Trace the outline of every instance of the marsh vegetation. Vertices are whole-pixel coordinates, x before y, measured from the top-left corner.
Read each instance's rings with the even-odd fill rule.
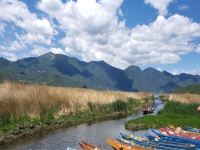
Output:
[[[199,105],[200,101],[198,99],[199,95],[187,95],[185,98],[185,95],[175,94],[171,94],[173,95],[166,95],[162,97],[165,101],[165,105],[164,109],[159,112],[157,116],[148,115],[138,119],[129,121],[126,124],[126,128],[131,130],[135,130],[152,128],[169,127],[169,126],[180,127],[192,126],[193,127],[200,128],[200,123],[199,118],[200,120],[200,115],[197,109]],[[167,100],[166,102],[167,98],[171,98],[168,101]]]
[[[37,85],[28,85],[16,83],[7,82],[0,85],[0,141],[5,141],[1,137],[4,137],[8,135],[24,135],[24,131],[28,134],[32,134],[32,130],[40,130],[37,128],[43,127],[47,128],[52,127],[68,126],[87,122],[91,122],[96,120],[107,119],[132,113],[138,110],[146,101],[151,99],[151,95],[146,93],[119,92],[117,91],[100,91],[88,89],[78,88],[71,88],[53,87]]]

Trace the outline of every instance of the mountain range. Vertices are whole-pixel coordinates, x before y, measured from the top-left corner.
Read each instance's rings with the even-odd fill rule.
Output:
[[[13,62],[8,60],[4,58],[0,58],[0,82],[3,82],[5,80],[18,81],[28,83],[36,83],[56,86],[73,87],[80,87],[98,89],[110,90],[133,91],[161,92],[170,92],[175,90],[178,88],[186,86],[193,84],[200,83],[200,75],[192,75],[183,73],[178,75],[173,75],[166,71],[162,71],[162,72],[150,67],[143,70],[136,66],[131,66],[123,70],[117,68],[110,65],[103,61],[95,61],[87,62],[81,61],[75,58],[60,54],[47,53],[38,57],[31,57],[18,60]]]

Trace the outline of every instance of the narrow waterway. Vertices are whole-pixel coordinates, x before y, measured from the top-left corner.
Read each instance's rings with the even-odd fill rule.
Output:
[[[78,150],[80,149],[78,143],[82,140],[92,143],[106,150],[111,150],[111,146],[110,148],[105,142],[108,137],[112,137],[115,138],[119,136],[120,131],[137,135],[142,135],[147,131],[142,131],[132,132],[125,129],[125,125],[124,125],[127,120],[134,119],[144,116],[142,112],[138,112],[138,113],[128,116],[127,118],[116,120],[107,121],[90,124],[90,125],[86,124],[82,124],[74,127],[58,129],[51,132],[49,134],[38,137],[32,137],[26,138],[21,139],[16,142],[6,146],[2,147],[0,147],[0,149],[5,150],[64,150],[68,147],[76,148]],[[161,102],[157,96],[154,103],[155,110],[153,114],[154,115],[156,115],[158,111],[162,109],[163,105],[162,100]]]

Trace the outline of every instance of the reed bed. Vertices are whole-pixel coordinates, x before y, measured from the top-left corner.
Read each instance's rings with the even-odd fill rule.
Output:
[[[200,95],[198,94],[192,94],[186,93],[184,94],[165,94],[161,95],[163,96],[169,100],[170,101],[174,101],[188,104],[195,103],[200,103]]]
[[[40,85],[27,85],[18,83],[8,82],[0,84],[0,117],[13,117],[28,116],[32,118],[41,118],[44,114],[50,110],[56,115],[58,116],[71,114],[82,111],[88,109],[88,104],[90,103],[99,105],[108,104],[114,102],[118,100],[127,101],[131,98],[134,99],[144,99],[150,97],[151,95],[144,93],[121,92],[113,91],[100,91],[88,89],[75,88],[52,87]]]

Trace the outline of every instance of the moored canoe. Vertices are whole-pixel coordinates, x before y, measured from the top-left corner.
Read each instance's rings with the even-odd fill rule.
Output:
[[[82,140],[79,144],[82,149],[83,150],[101,150],[101,149],[91,144],[87,143],[83,141]]]
[[[159,136],[162,140],[171,141],[177,142],[191,144],[193,144],[197,147],[195,148],[200,148],[200,141],[198,140],[186,138],[180,136],[172,135],[168,135],[167,133],[163,133],[162,131],[155,129],[151,129],[152,132]]]
[[[200,129],[189,127],[185,127],[184,130],[191,132],[197,133],[200,134]]]
[[[138,146],[129,145],[121,142],[119,142],[116,140],[110,138],[109,137],[106,141],[107,144],[111,146],[114,150],[145,150],[145,148]]]
[[[200,140],[200,135],[196,133],[193,133],[189,132],[191,133],[184,131],[180,130],[179,132],[175,132],[177,131],[169,128],[160,128],[161,131],[167,133],[169,135],[173,135],[180,136],[186,138],[198,140]]]
[[[196,149],[195,145],[189,144],[180,143],[176,142],[168,141],[164,141],[155,137],[156,138],[150,137],[151,138],[137,137],[132,135],[128,135],[121,133],[120,133],[122,137],[126,139],[126,140],[130,140],[136,144],[141,146],[149,148],[152,147],[150,148],[161,149],[170,149],[187,150],[192,150]]]

